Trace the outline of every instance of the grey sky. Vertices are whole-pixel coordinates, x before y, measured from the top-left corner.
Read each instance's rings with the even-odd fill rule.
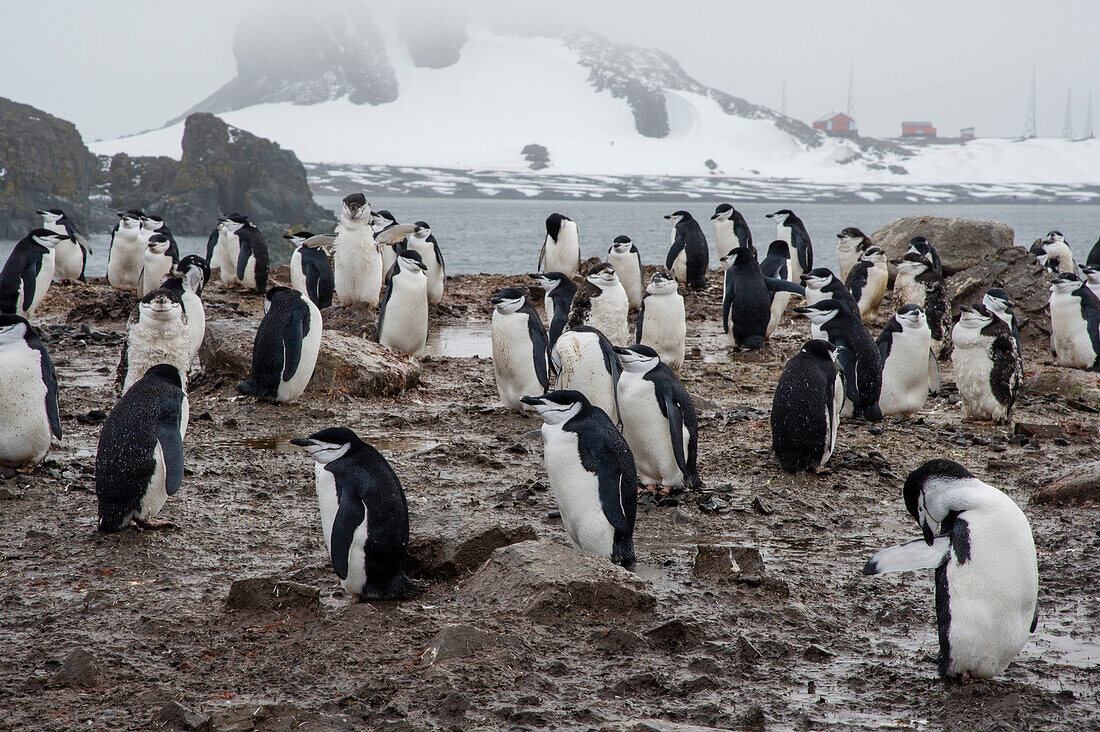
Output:
[[[1096,92],[1096,113],[1100,115],[1100,67],[1094,39],[1100,24],[1100,3],[1083,0],[922,1],[794,0],[739,2],[680,0],[676,2],[563,0],[552,3],[472,0],[473,12],[498,12],[542,26],[574,25],[599,32],[615,41],[655,47],[669,52],[698,81],[778,109],[782,84],[786,80],[788,113],[809,122],[825,113],[846,109],[849,63],[855,63],[855,115],[863,134],[894,137],[903,118],[928,118],[946,135],[955,135],[961,126],[976,125],[979,135],[1014,136],[1022,131],[1033,61],[1038,67],[1039,135],[1060,135],[1067,87],[1073,87],[1074,132],[1081,133],[1089,90]],[[74,121],[88,140],[156,127],[214,91],[235,74],[231,45],[233,28],[240,19],[270,4],[261,0],[162,2],[107,0],[24,2],[0,0],[0,94]]]

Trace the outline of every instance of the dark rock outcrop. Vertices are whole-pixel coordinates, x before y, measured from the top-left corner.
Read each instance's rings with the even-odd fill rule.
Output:
[[[874,242],[885,250],[889,259],[901,258],[909,246],[910,239],[916,236],[924,236],[936,249],[940,256],[945,278],[975,265],[988,256],[994,255],[1004,249],[1014,247],[1014,231],[1006,225],[998,222],[975,221],[966,219],[925,216],[903,217],[883,227],[870,236]]]

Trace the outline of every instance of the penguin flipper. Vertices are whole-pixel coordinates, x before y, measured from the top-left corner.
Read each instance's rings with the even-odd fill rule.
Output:
[[[928,354],[929,393],[933,395],[937,394],[942,386],[941,377],[938,365],[938,360],[930,347]]]
[[[843,344],[837,344],[837,360],[842,368],[842,379],[846,399],[854,405],[861,405],[858,389],[856,374],[856,358],[852,351]]]
[[[284,357],[283,364],[282,381],[289,381],[297,370],[301,360],[303,338],[308,327],[308,310],[304,305],[300,309],[296,307],[282,330],[282,340]]]
[[[605,517],[617,533],[632,534],[637,511],[637,472],[633,457],[625,441],[613,427],[605,436],[600,429],[588,439],[578,442],[583,465],[597,473],[599,495],[603,513]]]
[[[249,237],[238,235],[240,244],[236,268],[236,279],[243,280],[245,276],[248,262],[252,255],[252,246]]]
[[[677,225],[676,230],[676,236],[672,244],[666,257],[665,268],[671,272],[676,259],[685,248],[685,236],[681,228]]]
[[[417,230],[414,225],[404,225],[396,224],[388,227],[374,236],[376,243],[384,245],[390,244],[406,237]]]
[[[938,568],[946,559],[951,547],[951,536],[939,536],[929,545],[923,538],[882,550],[875,554],[865,565],[862,571],[863,575],[873,575],[889,572],[911,571]]]
[[[206,248],[206,259],[208,263],[213,261],[213,253],[220,234],[220,227],[215,227],[208,238]],[[112,239],[112,246],[113,244],[113,237]]]
[[[445,277],[445,269],[446,271],[445,263],[442,252],[434,236],[435,235],[429,235],[428,239],[433,244],[434,252],[443,274]]]
[[[549,345],[547,332],[537,312],[528,302],[524,308],[528,313],[528,322],[529,336],[532,342],[533,350],[533,357],[535,372],[541,386],[545,392],[549,385],[548,362]]]
[[[618,385],[622,370],[622,366],[617,354],[613,350],[613,346],[609,340],[600,332],[599,344],[604,360],[605,367],[610,374],[612,379],[612,392],[614,396],[616,414],[607,416],[612,417],[614,424],[621,425],[621,416],[619,412],[618,389]]]
[[[539,256],[536,269],[537,272],[543,272],[543,265],[545,257],[546,251],[546,243],[545,240],[540,250]]]
[[[774,278],[770,277],[763,277],[769,292],[773,294],[782,291],[794,293],[805,297],[805,288],[797,284],[785,279]]]
[[[387,276],[386,289],[379,306],[378,320],[376,327],[376,335],[375,340],[380,342],[384,319],[386,309],[393,290],[392,277]]]
[[[24,312],[29,311],[35,295],[37,277],[42,265],[41,258],[39,258],[34,267],[27,266],[21,274],[23,290],[23,302],[22,309]]]
[[[645,311],[645,300],[648,295],[643,296],[642,302],[639,308],[636,321],[635,338],[635,342],[640,345],[643,333],[643,327]]]
[[[161,399],[160,415],[157,424],[157,442],[161,448],[165,466],[165,492],[170,496],[175,494],[181,486],[183,475],[183,442],[180,430],[181,422],[180,402],[170,396]]]
[[[333,567],[341,580],[347,579],[349,568],[349,553],[355,532],[363,522],[366,515],[366,510],[362,501],[357,497],[348,497],[340,502],[333,525],[331,533],[330,554]]]
[[[36,346],[40,352],[41,366],[43,381],[46,386],[47,392],[45,398],[45,405],[52,434],[58,439],[62,439],[62,430],[59,417],[59,391],[55,368],[44,345],[39,342]]]
[[[689,477],[686,457],[684,451],[684,414],[671,393],[667,392],[662,395],[663,410],[667,419],[675,461],[686,481]]]

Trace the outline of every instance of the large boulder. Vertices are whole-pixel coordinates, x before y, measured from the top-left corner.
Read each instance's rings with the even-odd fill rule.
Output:
[[[890,259],[900,259],[908,248],[910,239],[916,236],[924,236],[936,249],[940,256],[945,277],[949,276],[978,264],[982,259],[1014,245],[1014,231],[1003,223],[927,216],[901,218],[883,227],[870,236],[876,244],[883,248]]]
[[[1026,342],[1037,345],[1044,345],[1049,342],[1050,324],[1048,311],[1049,297],[1049,283],[1053,278],[1049,271],[1037,264],[1034,257],[1021,247],[1011,246],[988,253],[975,264],[947,278],[948,294],[957,313],[959,306],[976,304],[990,288],[998,287],[1010,293],[1015,305],[1015,311],[1021,319],[1021,338]]]

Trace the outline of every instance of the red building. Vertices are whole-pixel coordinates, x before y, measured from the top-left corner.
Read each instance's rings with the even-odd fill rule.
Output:
[[[857,126],[855,120],[843,113],[837,113],[828,115],[819,119],[813,123],[813,129],[823,131],[826,135],[834,137],[858,137]]]
[[[966,127],[961,129],[960,134],[961,139],[975,139],[975,127]]]
[[[931,122],[923,121],[906,121],[902,123],[902,137],[936,137],[937,133],[936,129]]]

